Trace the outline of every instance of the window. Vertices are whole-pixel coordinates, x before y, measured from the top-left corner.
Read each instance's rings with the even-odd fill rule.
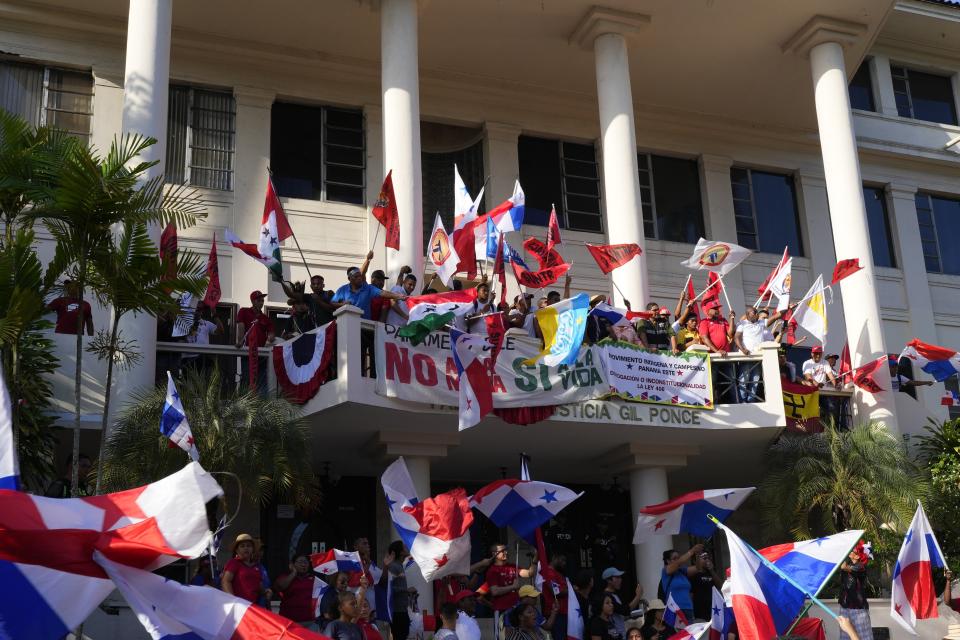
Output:
[[[551,206],[556,206],[559,226],[572,230],[603,233],[600,199],[600,183],[595,151],[593,145],[537,138],[529,136],[520,136],[518,143],[519,167],[519,178],[525,193],[525,224],[545,226],[548,222]]]
[[[423,217],[424,239],[428,238],[433,229],[435,214],[439,212],[447,232],[453,232],[454,214],[454,163],[472,197],[477,197],[485,179],[482,129],[425,122],[421,122],[421,157]],[[506,199],[511,194],[494,194],[498,202]],[[485,195],[480,204],[480,212],[487,210],[483,203],[491,200]]]
[[[848,87],[851,108],[867,111],[875,111],[875,104],[873,94],[872,82],[869,61],[864,61],[860,66],[851,81]]]
[[[956,107],[950,78],[917,71],[903,67],[891,66],[893,85],[898,114],[903,117],[954,125],[958,124]]]
[[[735,167],[730,170],[738,243],[748,248],[769,253],[782,254],[785,245],[791,256],[804,256],[799,226],[799,215],[793,176]]]
[[[279,196],[340,202],[363,205],[365,201],[365,156],[364,119],[362,111],[330,107],[320,107],[278,102],[273,105],[271,119],[271,166],[275,186]]]
[[[0,62],[0,108],[21,116],[34,126],[49,126],[59,128],[87,142],[90,135],[93,104],[93,78],[89,72],[81,72],[13,62]]]
[[[186,183],[195,186],[228,191],[233,189],[236,108],[234,96],[228,91],[209,90],[179,85],[171,85],[169,91],[168,126],[165,177],[167,182],[178,184]]]
[[[639,177],[645,237],[676,242],[695,244],[699,238],[705,236],[698,166],[697,161],[646,154],[638,154]]]
[[[882,187],[863,186],[863,189],[874,265],[885,267],[896,267],[896,262],[889,222],[885,193]]]
[[[954,250],[960,240],[960,200],[941,197],[919,192],[916,196],[917,213],[924,261],[928,272],[960,275],[960,254]]]

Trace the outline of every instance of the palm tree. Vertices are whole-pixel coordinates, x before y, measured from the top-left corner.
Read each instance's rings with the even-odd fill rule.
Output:
[[[867,423],[842,432],[830,423],[822,433],[811,435],[784,434],[768,451],[768,467],[758,492],[761,505],[761,521],[766,532],[773,538],[790,534],[797,540],[811,538],[815,533],[834,533],[849,529],[863,529],[869,539],[876,541],[890,535],[889,531],[902,531],[912,518],[917,499],[926,494],[926,485],[916,466],[909,459],[905,446],[878,423]]]
[[[960,420],[949,420],[941,423],[930,420],[925,429],[927,433],[916,438],[918,445],[915,449],[919,455],[919,462],[930,477],[930,497],[924,505],[935,531],[942,550],[947,557],[953,558],[960,555],[960,506]]]
[[[282,398],[266,398],[248,391],[222,392],[219,369],[215,368],[211,374],[201,374],[187,369],[176,385],[204,468],[212,472],[228,472],[237,475],[244,496],[252,503],[263,506],[275,497],[305,508],[315,504],[318,497],[317,481],[312,468],[308,427],[303,420],[299,408]],[[156,480],[181,468],[188,458],[180,448],[170,449],[167,440],[160,435],[158,427],[166,392],[165,385],[136,393],[114,424],[105,444],[102,463],[105,489],[111,491],[125,489]]]
[[[204,214],[203,205],[195,191],[181,187],[165,190],[162,175],[146,180],[146,172],[157,163],[136,160],[157,140],[137,135],[125,135],[114,140],[106,156],[101,156],[95,149],[77,145],[68,148],[62,163],[57,169],[57,178],[45,196],[29,213],[31,220],[40,219],[57,244],[57,260],[77,285],[81,308],[86,285],[96,281],[96,266],[108,263],[113,245],[112,234],[115,226],[123,224],[163,225],[173,220],[180,228],[191,226]],[[76,364],[74,385],[75,421],[73,444],[74,460],[79,456],[79,434],[83,347],[82,332],[82,314],[78,314],[78,324],[76,332]],[[77,469],[75,464],[71,488],[76,494],[78,485]]]
[[[179,313],[180,309],[178,301],[170,292],[185,292],[197,297],[205,291],[207,279],[201,272],[201,257],[191,252],[179,252],[172,275],[165,256],[161,259],[144,223],[125,222],[114,246],[104,255],[99,258],[94,269],[92,288],[101,303],[113,309],[110,329],[100,333],[87,349],[108,362],[101,430],[101,442],[109,436],[109,416],[114,366],[118,363],[124,368],[139,361],[140,355],[135,346],[123,341],[119,327],[122,317],[128,313],[143,313],[154,317],[166,312]],[[101,478],[101,468],[98,464],[96,490],[99,494]]]

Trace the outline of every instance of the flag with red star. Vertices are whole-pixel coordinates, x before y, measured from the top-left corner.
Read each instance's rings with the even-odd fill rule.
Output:
[[[199,454],[180,398],[171,375],[168,370],[168,381],[166,397],[160,421],[160,433],[170,440],[171,446],[176,446],[187,452],[194,461],[199,461]]]
[[[450,344],[459,379],[459,427],[460,431],[474,426],[493,410],[493,390],[491,368],[493,354],[496,347],[484,336],[466,333],[455,329],[450,329]]]
[[[692,492],[662,503],[647,506],[640,509],[633,543],[642,543],[656,535],[677,535],[683,533],[709,538],[716,531],[716,525],[706,517],[711,514],[722,522],[753,492],[754,487],[742,488],[705,490]]]

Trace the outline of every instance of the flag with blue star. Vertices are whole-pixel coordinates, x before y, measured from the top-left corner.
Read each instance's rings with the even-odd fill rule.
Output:
[[[187,452],[194,461],[199,461],[199,453],[179,395],[169,370],[167,374],[168,378],[167,393],[160,421],[160,433],[170,440],[171,446],[177,446]]]
[[[478,490],[471,499],[471,506],[482,512],[499,527],[510,526],[520,537],[535,545],[535,530],[546,523],[563,509],[582,495],[562,486],[538,481],[528,481],[513,479],[506,479],[494,482]]]

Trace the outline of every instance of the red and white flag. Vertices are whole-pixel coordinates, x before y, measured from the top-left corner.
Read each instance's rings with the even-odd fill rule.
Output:
[[[494,348],[485,336],[470,334],[454,329],[450,329],[451,348],[459,379],[459,427],[461,431],[476,425],[493,409],[493,389],[490,372],[490,364]]]
[[[434,268],[437,277],[445,286],[449,286],[450,280],[457,270],[460,259],[451,237],[447,234],[439,213],[437,213],[433,230],[430,237],[427,249],[427,256]]]
[[[553,249],[554,246],[562,244],[557,216],[555,206],[552,206],[548,224],[546,247],[548,251]]]
[[[916,635],[916,620],[938,618],[937,594],[933,580],[932,569],[937,568],[946,568],[946,563],[938,542],[920,503],[903,541],[893,573],[890,616],[910,632]]]
[[[783,254],[780,261],[768,275],[758,288],[757,292],[759,296],[756,306],[760,303],[769,300],[771,293],[769,289],[771,281],[784,266],[789,258],[788,251],[788,247],[785,247]]]
[[[386,176],[377,199],[372,208],[372,215],[385,227],[385,246],[397,250],[399,249],[400,238],[399,217],[392,179],[392,169]]]
[[[203,301],[211,310],[215,309],[221,298],[221,288],[219,276],[218,259],[216,244],[216,235],[214,233],[206,269],[206,274],[208,278],[208,287]]]
[[[635,257],[641,255],[642,251],[638,244],[633,243],[609,245],[597,245],[586,243],[586,247],[603,273],[608,274],[615,269],[626,264]]]

